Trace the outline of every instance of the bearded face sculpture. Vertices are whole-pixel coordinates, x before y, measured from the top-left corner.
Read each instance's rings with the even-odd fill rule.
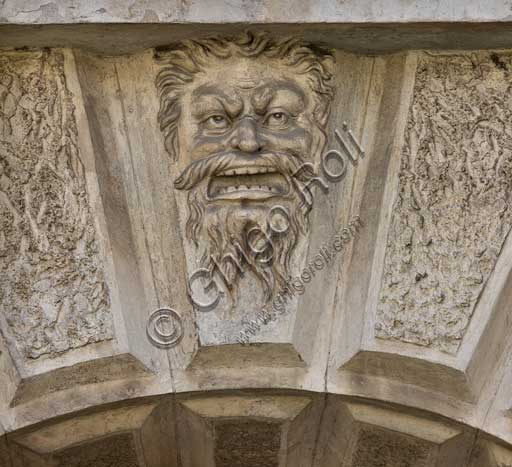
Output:
[[[179,174],[174,183],[176,189],[188,191],[188,217],[185,236],[201,251],[201,265],[209,269],[214,263],[221,271],[228,289],[236,293],[241,266],[254,275],[268,300],[289,274],[290,260],[297,244],[308,228],[308,215],[311,205],[308,181],[313,177],[326,141],[324,130],[332,97],[328,67],[331,56],[323,50],[304,45],[299,39],[271,39],[268,35],[247,33],[237,38],[187,41],[168,51],[158,51],[157,56],[162,67],[157,79],[161,105],[158,117],[167,150],[176,162]],[[285,229],[269,229],[269,212],[276,212],[277,205],[281,214],[286,213]]]

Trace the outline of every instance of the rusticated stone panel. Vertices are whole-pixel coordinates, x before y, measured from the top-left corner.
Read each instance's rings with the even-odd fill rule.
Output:
[[[7,326],[5,333],[25,359],[36,359],[44,355],[53,357],[70,349],[113,338],[109,299],[86,187],[85,173],[77,144],[77,131],[71,94],[66,87],[63,54],[49,51],[0,55],[0,312]]]
[[[245,421],[235,420],[226,420],[215,424],[216,445],[215,454],[215,463],[216,467],[254,466],[255,467],[279,467],[278,457],[281,439],[281,424],[273,422],[252,420]]]
[[[423,55],[419,60],[412,104],[410,109],[403,148],[397,200],[393,210],[375,327],[377,338],[396,340],[434,348],[449,353],[456,353],[469,323],[479,296],[494,267],[512,223],[511,197],[512,179],[512,56],[503,54],[477,53],[452,55]]]
[[[137,454],[132,432],[102,439],[67,449],[55,456],[56,464],[60,467],[87,467],[91,466],[102,467],[111,467],[115,466],[122,467],[137,467],[140,465],[137,459]]]
[[[380,430],[375,428],[361,428],[355,450],[352,457],[351,467],[378,467],[383,466],[406,467],[426,467],[430,465],[429,461],[431,444],[426,442],[402,435],[384,430]]]

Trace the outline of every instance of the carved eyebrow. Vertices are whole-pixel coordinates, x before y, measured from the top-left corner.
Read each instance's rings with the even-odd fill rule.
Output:
[[[286,107],[291,106],[295,112],[299,112],[305,107],[306,97],[301,88],[293,83],[287,82],[282,82],[272,85],[266,85],[259,89],[250,100],[257,113],[264,113],[270,104],[275,101],[281,101],[280,97],[288,96]]]
[[[267,107],[274,97],[275,93],[273,89],[269,86],[265,86],[260,89],[256,91],[252,97],[251,102],[257,114],[258,113],[264,113]]]
[[[193,91],[191,95],[193,104],[199,104],[198,112],[201,113],[205,107],[210,107],[212,103],[218,102],[226,111],[229,115],[234,116],[238,115],[243,110],[243,101],[235,92],[234,95],[229,95],[217,86],[209,85],[203,85]]]

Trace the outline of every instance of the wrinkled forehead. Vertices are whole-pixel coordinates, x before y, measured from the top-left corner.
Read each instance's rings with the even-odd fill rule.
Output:
[[[309,87],[306,77],[294,75],[293,69],[281,63],[277,60],[262,58],[253,59],[245,58],[234,58],[212,61],[211,65],[202,72],[195,75],[192,83],[187,86],[187,100],[194,108],[210,101],[221,100],[229,105],[235,106],[247,101],[257,108],[264,108],[272,102],[286,102],[296,108],[304,108],[307,104]]]

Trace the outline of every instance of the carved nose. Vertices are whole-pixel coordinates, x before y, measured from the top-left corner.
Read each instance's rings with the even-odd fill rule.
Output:
[[[261,151],[261,145],[258,136],[258,132],[256,126],[256,122],[249,118],[247,118],[242,120],[239,124],[233,143],[237,148],[243,152],[250,153],[255,153]]]

